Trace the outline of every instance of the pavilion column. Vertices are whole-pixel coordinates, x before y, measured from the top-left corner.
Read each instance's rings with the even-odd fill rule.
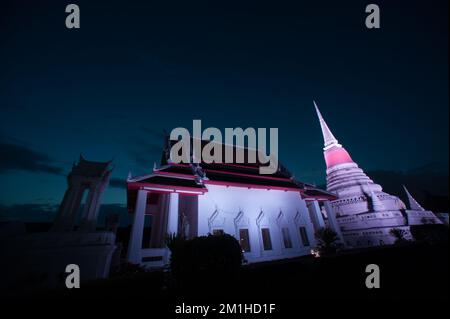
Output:
[[[87,200],[85,205],[85,209],[82,218],[82,222],[80,227],[81,231],[91,232],[96,231],[96,227],[99,210],[101,201],[101,197],[104,191],[108,184],[109,180],[109,174],[104,177],[100,183],[92,184],[89,188],[89,192]]]
[[[70,185],[68,189],[66,191],[62,202],[60,206],[57,218],[56,218],[52,228],[52,231],[57,232],[65,231],[68,226],[68,212],[70,212],[72,206],[73,206],[77,191],[76,187],[72,185]]]
[[[167,217],[166,232],[163,236],[172,235],[178,235],[178,231],[179,209],[179,193],[168,193]],[[167,263],[169,262],[171,253],[168,248],[167,251],[164,262]]]
[[[89,224],[90,215],[92,207],[92,204],[96,196],[95,192],[96,194],[95,188],[92,188],[92,185],[88,190],[88,196],[85,203],[80,226],[80,231],[88,231],[90,227]]]
[[[143,190],[138,190],[133,220],[129,243],[128,248],[127,256],[127,260],[132,263],[137,264],[141,263],[141,256],[143,233],[144,229],[145,213],[147,202],[147,191]]]
[[[324,207],[327,214],[329,225],[329,227],[335,231],[340,241],[345,245],[345,242],[339,225],[337,221],[335,213],[332,208],[331,204],[328,200],[324,202]]]
[[[85,210],[84,210],[82,223],[80,227],[81,231],[91,232],[96,230],[96,226],[101,196],[103,190],[98,187],[91,187],[89,190],[89,194],[85,206]]]
[[[322,229],[320,228],[325,228],[325,224],[321,210],[318,201],[314,200],[315,201],[308,201],[306,204],[312,220],[315,230]]]
[[[80,214],[80,209],[81,203],[83,199],[84,193],[86,191],[86,187],[82,185],[78,185],[76,189],[76,193],[75,198],[70,209],[68,213],[68,223],[66,227],[65,231],[72,231],[77,222],[77,218]]]
[[[170,235],[173,234],[178,234],[178,226],[179,214],[178,210],[179,206],[179,194],[177,193],[170,193],[169,196],[168,211],[167,226],[166,233]]]

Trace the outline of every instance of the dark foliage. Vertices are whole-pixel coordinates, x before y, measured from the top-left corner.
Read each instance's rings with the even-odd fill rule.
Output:
[[[125,262],[125,263],[120,264],[117,268],[112,270],[111,275],[111,277],[118,277],[137,274],[141,273],[145,273],[149,271],[144,267],[138,264],[134,264],[129,262]]]
[[[335,253],[338,246],[337,241],[338,241],[338,237],[336,232],[330,228],[329,227],[325,227],[318,230],[315,235],[318,243],[318,248],[320,252],[321,255],[323,255]]]
[[[168,246],[171,251],[171,255],[170,268],[178,286],[185,291],[190,291],[194,290],[201,291],[211,290],[213,284],[221,289],[234,283],[238,279],[243,257],[239,242],[232,236],[225,234],[223,235],[211,235],[198,237],[188,240],[173,236],[168,238]]]
[[[449,228],[447,225],[437,224],[425,224],[423,225],[411,226],[411,232],[413,236],[416,241],[425,243],[430,244],[448,244],[449,234]]]
[[[398,228],[394,228],[390,230],[390,234],[394,237],[396,238],[395,243],[395,244],[399,245],[400,244],[404,244],[408,242],[408,241],[405,237],[407,232],[402,229]]]

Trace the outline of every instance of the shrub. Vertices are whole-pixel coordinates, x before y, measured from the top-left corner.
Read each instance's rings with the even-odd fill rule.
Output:
[[[214,283],[214,285],[225,285],[235,281],[238,277],[243,258],[239,242],[233,237],[227,234],[222,235],[211,235],[198,237],[188,240],[173,236],[168,237],[167,244],[171,252],[170,268],[173,275],[178,284],[185,288],[194,286],[199,289],[208,288]]]
[[[448,244],[449,230],[448,225],[436,224],[425,224],[419,225],[411,226],[411,232],[413,236],[416,241],[432,245],[437,244]]]
[[[318,249],[321,255],[328,254],[336,252],[337,246],[338,237],[336,232],[330,228],[329,227],[325,227],[318,230],[315,235],[318,242]]]
[[[144,267],[138,264],[136,264],[128,262],[124,262],[114,269],[112,271],[110,276],[113,277],[118,277],[132,275],[136,274],[145,273],[149,271]]]
[[[390,234],[396,238],[395,243],[396,244],[402,244],[407,242],[409,241],[405,238],[406,234],[406,231],[399,228],[393,228],[390,230]]]

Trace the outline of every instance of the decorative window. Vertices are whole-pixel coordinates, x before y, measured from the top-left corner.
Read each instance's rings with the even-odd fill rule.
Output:
[[[289,230],[287,227],[283,227],[282,229],[282,233],[284,246],[286,248],[292,248],[292,244],[290,235]]]
[[[302,226],[298,228],[300,229],[299,230],[301,239],[303,246],[310,246],[310,242],[307,234],[306,227]]]
[[[251,251],[249,237],[249,233],[248,229],[246,229],[242,228],[244,229],[239,229],[239,241],[243,252],[249,252]]]
[[[261,230],[263,245],[264,250],[272,250],[272,246],[270,232],[269,228],[262,228]]]

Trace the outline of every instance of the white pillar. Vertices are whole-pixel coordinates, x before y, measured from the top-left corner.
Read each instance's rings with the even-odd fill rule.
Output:
[[[316,231],[320,229],[325,227],[325,224],[318,201],[314,200],[316,201],[310,201],[306,202],[309,213],[310,211],[310,216],[314,227]]]
[[[97,220],[101,201],[101,197],[103,193],[104,187],[102,185],[95,187],[91,187],[89,191],[89,195],[85,205],[85,210],[83,214],[82,220],[82,224],[80,228],[81,231],[92,232],[96,231]]]
[[[166,233],[162,235],[164,236],[176,234],[177,236],[178,232],[179,209],[179,193],[170,193],[168,194],[167,217],[167,222]],[[169,263],[171,253],[169,249],[167,249],[165,258],[164,263]]]
[[[76,195],[71,207],[67,213],[68,213],[68,224],[67,222],[65,231],[72,231],[74,227],[77,220],[77,218],[80,214],[80,208],[83,197],[87,187],[80,185],[76,188]]]
[[[80,227],[80,231],[88,232],[89,231],[95,231],[96,224],[96,220],[92,222],[92,215],[93,203],[97,197],[97,192],[96,188],[91,186],[88,190],[89,192],[87,199],[85,203],[84,211],[83,212]]]
[[[145,213],[147,201],[147,191],[143,190],[138,190],[132,226],[128,248],[127,256],[127,260],[132,263],[138,264],[141,263],[141,256],[143,233],[144,229]]]
[[[324,207],[326,211],[330,228],[334,230],[336,233],[339,239],[344,245],[345,246],[346,244],[343,237],[341,230],[337,221],[336,216],[329,201],[325,201],[324,203]]]
[[[178,213],[179,201],[179,194],[177,193],[170,193],[169,196],[168,214],[167,223],[167,228],[166,233],[170,235],[173,234],[177,234],[178,232],[178,221],[179,217]]]
[[[75,186],[71,185],[69,185],[69,187],[66,191],[62,202],[60,206],[58,214],[54,222],[52,229],[52,231],[57,232],[61,232],[66,230],[68,222],[68,214],[70,211],[70,207],[72,207],[76,194],[76,190]]]

